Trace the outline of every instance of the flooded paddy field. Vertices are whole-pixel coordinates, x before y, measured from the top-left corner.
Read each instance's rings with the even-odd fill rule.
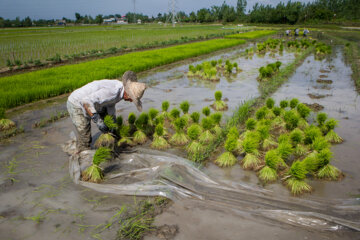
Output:
[[[344,172],[346,177],[340,182],[316,181],[310,183],[316,191],[301,197],[292,197],[284,186],[279,183],[262,186],[254,172],[243,170],[239,164],[231,168],[221,169],[209,161],[200,171],[182,158],[187,155],[179,148],[152,158],[157,152],[135,147],[135,153],[122,153],[119,159],[145,170],[145,174],[141,172],[134,172],[129,176],[109,181],[114,184],[124,184],[131,188],[136,181],[164,184],[166,192],[157,191],[173,199],[173,204],[154,220],[156,226],[177,226],[177,233],[168,238],[163,235],[148,235],[144,239],[241,239],[265,237],[271,239],[360,239],[360,216],[359,187],[358,141],[360,130],[359,101],[351,77],[351,69],[345,65],[341,47],[337,47],[327,59],[318,61],[310,54],[288,82],[273,95],[276,100],[295,97],[304,102],[321,104],[329,116],[341,120],[337,133],[345,139],[344,143],[332,147],[335,157],[332,163]],[[36,130],[31,127],[35,122],[65,109],[65,99],[51,103],[44,102],[44,107],[14,112],[11,118],[25,127],[25,132],[0,145],[1,171],[0,231],[6,239],[100,239],[114,239],[121,224],[119,218],[113,218],[125,204],[130,208],[145,197],[137,197],[106,193],[108,186],[99,191],[74,184],[69,175],[67,154],[60,147],[70,139],[70,134],[74,129],[69,117]],[[214,101],[214,91],[221,90],[230,107],[224,116],[231,116],[234,109],[242,102],[259,96],[257,76],[259,67],[279,60],[285,65],[295,60],[295,53],[288,52],[260,57],[255,55],[251,58],[240,57],[242,49],[233,49],[192,62],[146,72],[139,75],[139,81],[147,83],[150,87],[144,94],[142,107],[146,110],[151,107],[160,108],[162,101],[167,100],[171,103],[170,109],[177,106],[186,99],[191,103],[190,112],[200,110]],[[242,71],[228,78],[222,77],[219,82],[209,82],[187,77],[188,65],[221,58],[237,62]],[[117,105],[117,115],[127,116],[129,112],[135,111],[133,104],[121,102]],[[332,80],[331,84],[318,83],[317,79]],[[310,98],[308,94],[326,96],[322,98]],[[93,127],[93,136],[98,136],[97,128]],[[150,169],[157,169],[154,176],[150,174]],[[106,223],[113,223],[104,229]]]

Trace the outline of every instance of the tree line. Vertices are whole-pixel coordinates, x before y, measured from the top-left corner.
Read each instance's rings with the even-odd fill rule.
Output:
[[[242,22],[257,23],[288,24],[320,22],[331,22],[345,20],[360,20],[360,0],[318,0],[308,3],[303,3],[296,1],[281,2],[275,6],[256,3],[253,7],[246,12],[247,0],[238,0],[236,6],[230,6],[224,1],[222,5],[218,6],[215,5],[209,8],[202,8],[197,11],[193,11],[188,14],[182,11],[178,12],[176,19],[181,22],[200,23],[212,23],[216,22],[221,23]],[[57,24],[55,20],[46,20],[42,19],[38,20],[31,20],[29,16],[21,20],[18,16],[15,20],[5,19],[0,17],[0,27],[15,27],[44,26]],[[82,16],[80,13],[75,13],[75,19],[62,18],[66,23],[85,24],[102,24],[105,18],[121,18],[122,16],[118,14],[104,16],[100,14],[94,18],[89,15]],[[149,16],[142,14],[128,12],[125,15],[129,23],[134,23],[139,19],[143,22],[165,22],[172,18],[171,13],[160,13],[156,16],[149,17]]]

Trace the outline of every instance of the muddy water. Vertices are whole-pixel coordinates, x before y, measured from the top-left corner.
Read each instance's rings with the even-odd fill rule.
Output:
[[[42,129],[29,131],[22,135],[13,138],[11,142],[0,146],[1,172],[0,231],[5,238],[16,239],[80,239],[96,237],[96,226],[106,222],[125,204],[133,204],[134,198],[130,197],[99,193],[73,184],[68,176],[67,155],[63,153],[59,145],[68,140],[72,127],[70,119],[65,119]],[[350,203],[339,201],[334,202],[335,208],[329,208],[329,215],[340,219],[342,224],[332,221],[325,221],[326,218],[316,215],[306,216],[313,211],[325,215],[330,203],[323,199],[325,195],[319,196],[320,200],[315,202],[298,201],[288,196],[288,192],[281,186],[275,184],[265,190],[260,186],[254,173],[241,170],[240,165],[231,169],[222,169],[210,164],[204,171],[226,188],[220,188],[216,185],[205,185],[201,182],[179,182],[166,176],[161,176],[163,180],[182,188],[199,194],[197,200],[186,198],[175,202],[173,206],[156,220],[156,224],[175,224],[179,226],[179,232],[175,239],[224,239],[265,237],[272,239],[356,239],[357,233],[346,227],[346,223],[360,217],[353,212],[353,198]],[[188,100],[192,105],[191,112],[211,104],[207,99],[213,99],[214,90],[223,90],[223,96],[229,99],[229,114],[241,101],[258,96],[256,77],[260,66],[279,60],[285,63],[295,59],[292,53],[281,55],[259,57],[255,55],[252,59],[238,58],[234,59],[244,71],[230,78],[222,78],[217,84],[186,78],[187,64],[140,75],[139,81],[146,82],[151,86],[146,92],[143,99],[145,109],[152,107],[159,108],[163,100],[169,100],[174,107],[184,100]],[[49,107],[24,111],[14,117],[19,122],[31,127],[31,121],[37,121],[46,116],[64,108],[64,103],[54,103]],[[120,102],[117,106],[117,112],[125,116],[136,108],[131,104]],[[119,225],[115,225],[108,230],[99,233],[104,239],[113,239]],[[241,50],[234,50],[205,59],[234,58]],[[186,179],[186,172],[180,172],[181,179]],[[38,224],[36,216],[44,217]],[[281,194],[281,200],[277,199],[277,194]],[[350,207],[350,210],[338,210]]]

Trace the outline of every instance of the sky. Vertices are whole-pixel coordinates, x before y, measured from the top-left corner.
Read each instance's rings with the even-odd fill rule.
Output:
[[[33,19],[60,19],[63,17],[74,19],[75,17],[75,12],[85,15],[86,14],[94,17],[99,14],[107,15],[119,13],[123,15],[134,10],[133,0],[0,0],[0,16],[4,18],[14,19],[19,16],[22,19],[28,16]],[[168,12],[170,0],[135,0],[136,12],[150,16],[157,16],[158,13]],[[201,8],[209,8],[214,5],[220,6],[224,0],[177,0],[177,9],[188,13],[199,10]],[[253,5],[257,2],[260,4],[273,4],[275,5],[282,0],[247,0],[247,9],[251,9]],[[226,0],[226,3],[235,7],[237,0]],[[313,0],[297,0],[301,2],[309,2]]]

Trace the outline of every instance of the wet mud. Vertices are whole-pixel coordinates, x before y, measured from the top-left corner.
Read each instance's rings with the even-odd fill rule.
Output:
[[[119,225],[114,224],[105,230],[99,232],[99,225],[106,223],[124,206],[131,206],[142,197],[137,197],[106,193],[112,183],[131,187],[135,181],[154,180],[177,193],[172,206],[156,218],[155,225],[159,227],[155,235],[146,236],[145,239],[241,239],[266,237],[270,239],[356,239],[359,235],[359,178],[356,174],[360,169],[356,157],[358,153],[356,144],[360,135],[359,112],[357,96],[351,80],[351,69],[344,64],[341,49],[337,49],[331,59],[317,62],[312,55],[306,59],[286,85],[274,95],[277,100],[287,97],[297,97],[302,101],[312,104],[319,102],[330,116],[338,119],[349,118],[341,121],[337,132],[346,140],[344,144],[333,146],[336,160],[332,163],[345,172],[346,176],[341,182],[315,181],[311,183],[315,190],[313,194],[298,198],[293,198],[282,184],[273,184],[263,187],[259,182],[254,172],[245,171],[238,165],[230,169],[222,169],[210,163],[200,171],[195,168],[184,168],[187,164],[185,159],[176,164],[163,164],[164,168],[156,171],[157,175],[152,175],[140,169],[156,167],[156,161],[146,158],[133,158],[140,153],[123,153],[120,157],[122,165],[108,169],[109,175],[126,173],[108,180],[109,186],[103,188],[103,192],[86,187],[74,184],[69,175],[68,164],[68,155],[62,151],[60,145],[69,140],[69,135],[73,128],[71,120],[67,118],[40,129],[31,129],[33,123],[57,111],[65,110],[64,100],[36,109],[23,110],[11,116],[20,124],[24,125],[26,132],[13,138],[8,143],[0,145],[1,172],[0,231],[5,239],[94,239],[100,235],[104,239],[114,239]],[[244,49],[235,49],[194,62],[139,74],[139,81],[147,83],[150,87],[145,93],[143,99],[144,110],[153,107],[160,108],[162,100],[168,100],[171,104],[170,109],[178,106],[180,102],[187,100],[191,103],[190,111],[197,111],[212,104],[215,90],[222,90],[224,98],[228,98],[229,111],[225,112],[225,117],[231,115],[234,108],[243,101],[259,96],[257,79],[259,67],[278,60],[285,65],[294,59],[294,55],[286,52],[282,55],[255,57],[251,59],[237,57]],[[234,59],[243,71],[229,78],[223,77],[216,83],[186,77],[188,65],[219,58]],[[332,90],[318,89],[316,94],[331,95],[321,99],[311,99],[307,95],[319,76],[319,69],[328,69],[329,64],[335,66],[327,76],[334,80]],[[136,112],[133,104],[120,102],[117,106],[117,114],[127,116],[129,112]],[[185,154],[180,148],[169,152],[167,156],[184,156]],[[95,140],[98,133],[93,125],[92,131]]]

